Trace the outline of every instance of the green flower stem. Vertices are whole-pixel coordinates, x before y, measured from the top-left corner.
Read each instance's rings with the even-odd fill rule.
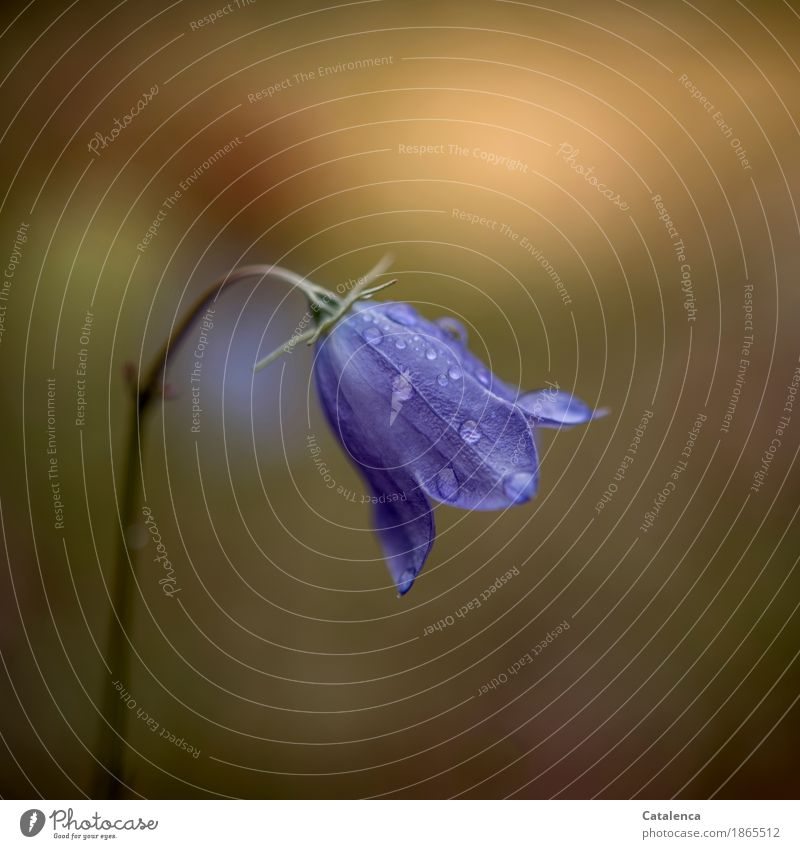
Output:
[[[377,292],[397,282],[392,280],[369,289],[366,288],[388,268],[392,260],[392,256],[386,253],[371,270],[359,279],[343,300],[329,303],[327,310],[315,310],[316,327],[295,336],[256,363],[254,367],[256,373],[278,359],[284,354],[291,352],[301,341],[311,346],[325,332],[337,323],[357,300],[369,299]],[[312,304],[312,309],[317,305]]]
[[[124,779],[124,762],[126,747],[124,704],[112,682],[117,679],[127,690],[130,683],[131,651],[133,647],[130,635],[133,618],[133,605],[136,577],[133,553],[129,547],[126,535],[135,522],[146,414],[152,400],[162,394],[163,376],[173,351],[178,347],[197,318],[224,289],[242,280],[257,277],[278,279],[302,291],[308,298],[312,308],[325,318],[340,309],[340,298],[288,269],[267,265],[254,265],[242,267],[218,279],[193,305],[182,320],[175,326],[166,342],[140,381],[136,375],[128,375],[132,398],[126,450],[120,488],[120,532],[115,565],[111,578],[112,608],[107,641],[107,659],[111,678],[104,683],[99,765],[94,784],[93,798],[120,798],[128,787]]]

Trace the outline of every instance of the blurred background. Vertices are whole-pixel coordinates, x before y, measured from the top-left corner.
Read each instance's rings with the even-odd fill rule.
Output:
[[[795,2],[694,3],[350,2],[113,3],[4,3],[0,23],[3,75],[0,321],[0,515],[1,795],[76,798],[96,793],[108,731],[103,716],[110,689],[120,693],[124,726],[123,795],[130,797],[796,797],[800,717],[798,529],[800,423],[798,341],[800,6]],[[194,325],[167,369],[171,397],[147,409],[134,520],[120,514],[131,403],[123,373],[147,369],[174,325],[217,277],[245,263],[278,263],[331,288],[360,276],[388,251],[394,255],[392,297],[410,302],[429,318],[452,315],[469,327],[471,346],[501,378],[529,390],[553,382],[612,413],[585,428],[541,433],[541,491],[533,502],[496,514],[437,507],[438,537],[424,571],[407,597],[398,598],[385,569],[360,480],[321,417],[305,347],[254,376],[254,360],[288,339],[307,309],[302,298],[275,281],[240,281],[218,299],[209,322]],[[125,667],[114,669],[108,643],[116,552],[123,526],[136,571]]]

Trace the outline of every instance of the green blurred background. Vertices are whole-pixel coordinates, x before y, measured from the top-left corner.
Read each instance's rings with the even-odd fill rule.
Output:
[[[800,8],[797,3],[439,2],[274,3],[44,3],[3,5],[3,66],[0,390],[2,398],[0,596],[0,793],[7,797],[78,797],[92,793],[101,753],[102,700],[118,675],[106,669],[109,592],[121,522],[117,502],[130,406],[123,375],[126,362],[146,368],[178,318],[216,277],[243,263],[279,263],[332,288],[363,273],[387,250],[395,256],[393,297],[413,302],[426,316],[457,315],[470,329],[471,345],[502,378],[529,390],[553,381],[612,414],[584,429],[543,433],[541,489],[536,501],[499,514],[437,508],[438,537],[424,572],[408,596],[398,599],[382,562],[360,480],[329,432],[316,401],[307,349],[254,376],[253,361],[288,338],[307,306],[277,282],[241,282],[218,300],[203,359],[199,427],[192,431],[193,329],[168,369],[174,397],[150,409],[142,467],[146,503],[157,523],[181,592],[168,598],[143,522],[127,529],[137,572],[131,666],[123,685],[137,705],[126,712],[125,794],[132,797],[477,797],[794,797],[798,796],[798,539],[800,408],[790,409],[760,486],[753,483],[779,427],[798,363]],[[649,528],[644,517],[668,482],[699,414],[705,417],[684,470]],[[571,625],[507,682],[478,694],[564,621]],[[306,445],[312,434],[333,479],[351,498],[327,487]],[[511,570],[513,577],[464,618],[454,614]],[[64,527],[54,509],[50,459],[57,458]],[[639,423],[652,411],[632,462],[619,474]],[[76,425],[79,388],[85,393],[85,422]]]

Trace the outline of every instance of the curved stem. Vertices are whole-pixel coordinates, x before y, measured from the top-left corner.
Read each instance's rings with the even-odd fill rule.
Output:
[[[126,536],[135,519],[146,412],[152,400],[160,394],[160,386],[171,355],[178,347],[197,318],[225,287],[251,277],[275,277],[304,292],[316,309],[326,311],[338,308],[339,299],[333,294],[289,270],[278,266],[254,265],[242,267],[219,278],[192,306],[185,316],[174,328],[141,381],[129,375],[132,394],[128,437],[120,490],[121,514],[121,530],[112,580],[112,611],[108,636],[108,663],[111,681],[107,683],[104,691],[99,766],[92,798],[119,798],[124,790],[125,719],[124,702],[121,693],[114,685],[115,680],[127,692],[129,684],[131,639],[129,635],[133,619],[134,588],[136,580],[134,558],[127,541]]]
[[[254,277],[275,277],[303,291],[316,306],[323,307],[327,302],[338,306],[339,300],[334,294],[323,288],[311,283],[301,276],[280,266],[252,265],[239,268],[219,278],[194,304],[182,321],[175,327],[159,353],[144,380],[139,386],[137,394],[140,408],[143,398],[148,402],[157,388],[157,382],[165,370],[171,350],[179,345],[195,320],[218,295],[224,287],[231,285],[243,279]]]

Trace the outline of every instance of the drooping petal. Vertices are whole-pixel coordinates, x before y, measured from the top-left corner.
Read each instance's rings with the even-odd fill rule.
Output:
[[[538,463],[534,441],[527,418],[517,407],[489,392],[466,371],[449,394],[438,387],[436,380],[422,371],[412,376],[414,391],[400,410],[394,425],[395,437],[404,448],[402,459],[429,495],[438,501],[468,509],[488,510],[504,508],[527,500],[534,495],[538,481]]]
[[[339,343],[355,343],[342,373],[338,371],[339,360],[330,345],[330,338],[319,342],[315,374],[323,409],[331,427],[369,485],[373,500],[373,520],[390,573],[400,595],[407,593],[423,567],[435,539],[435,524],[431,506],[422,488],[405,468],[392,463],[393,452],[385,449],[386,435],[382,436],[370,412],[375,406],[374,400],[361,411],[356,412],[361,394],[369,384],[372,375],[357,340],[343,333]],[[382,427],[391,427],[389,418],[382,420]],[[400,398],[406,394],[403,388]]]
[[[569,427],[586,423],[607,414],[606,409],[593,410],[582,401],[570,393],[551,388],[547,388],[526,393],[520,396],[516,404],[533,417],[536,426],[554,428]]]
[[[400,595],[404,595],[411,587],[426,561],[435,537],[435,524],[432,508],[424,492],[410,475],[400,470],[387,471],[362,468],[362,472],[369,483],[374,497],[377,501],[374,506],[373,519],[390,573]]]

